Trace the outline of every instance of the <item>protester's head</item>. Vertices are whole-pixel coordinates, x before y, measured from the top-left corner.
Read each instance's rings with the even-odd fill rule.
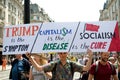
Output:
[[[2,56],[2,59],[5,59],[6,57],[7,56]]]
[[[120,56],[118,56],[118,61],[120,64]]]
[[[33,53],[32,55],[33,57],[36,61],[38,63],[41,65],[46,64],[48,61],[47,57],[42,53]]]
[[[101,55],[101,59],[103,62],[107,62],[109,58],[110,52],[102,52],[100,53]]]
[[[109,57],[109,61],[113,64],[115,63],[115,58],[113,57]]]
[[[60,60],[64,61],[65,59],[66,61],[67,57],[68,53],[66,52],[58,52],[58,53]]]
[[[16,59],[21,59],[22,58],[22,54],[15,54]]]

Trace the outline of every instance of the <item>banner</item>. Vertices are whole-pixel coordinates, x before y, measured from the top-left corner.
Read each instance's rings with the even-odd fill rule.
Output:
[[[88,48],[92,50],[94,52],[98,52],[105,51],[103,52],[110,51],[120,51],[120,37],[118,27],[118,23],[115,21],[100,21],[98,22],[50,22],[46,23],[30,24],[17,25],[9,26],[5,26],[4,30],[3,45],[3,54],[16,54],[20,53],[22,54],[26,52],[36,53],[40,53],[57,52],[86,52],[86,51]]]

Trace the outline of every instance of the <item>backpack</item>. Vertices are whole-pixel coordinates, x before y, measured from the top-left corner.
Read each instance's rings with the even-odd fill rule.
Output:
[[[89,71],[85,72],[79,80],[88,80],[89,75]],[[95,64],[96,65],[95,70],[95,74],[98,70],[99,61],[96,61]],[[113,73],[114,70],[114,67],[111,62],[108,61],[108,63],[109,63]]]

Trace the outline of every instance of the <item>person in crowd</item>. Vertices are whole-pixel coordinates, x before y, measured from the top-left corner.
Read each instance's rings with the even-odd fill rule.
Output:
[[[90,68],[88,80],[94,80],[92,79],[97,80],[111,80],[111,75],[113,79],[114,80],[118,80],[117,74],[116,71],[115,66],[112,65],[114,64],[112,64],[108,61],[110,53],[111,52],[102,52],[100,53],[101,57],[99,61],[98,60],[98,65],[96,62],[92,64],[91,68]]]
[[[118,58],[118,79],[120,80],[120,55]]]
[[[118,62],[116,58],[112,56],[111,57],[110,56],[108,60],[114,65],[114,66],[116,70],[116,71],[118,75]],[[112,79],[110,80],[113,80],[113,77],[111,76]]]
[[[81,76],[79,79],[80,80],[88,80],[89,72],[90,71],[82,71]],[[89,59],[86,57],[84,60],[84,65],[86,65]]]
[[[29,80],[29,76],[30,66],[30,62],[26,59],[23,57],[22,58],[22,54],[16,54],[15,56],[15,60],[13,61],[11,65],[12,65],[9,77],[9,79],[14,80]]]
[[[84,59],[83,61],[84,57],[82,54],[81,56],[78,60],[78,63],[82,64],[83,66],[84,64]]]
[[[27,52],[26,55],[29,59],[34,67],[39,71],[50,72],[52,72],[52,79],[50,80],[73,80],[73,76],[74,72],[78,71],[76,72],[82,72],[84,69],[84,71],[88,71],[90,68],[92,60],[93,53],[92,52],[89,48],[87,51],[87,52],[89,59],[86,65],[85,66],[78,64],[74,62],[72,62],[69,60],[67,58],[68,53],[66,52],[58,52],[59,58],[59,60],[51,62],[47,64],[40,66],[42,65],[37,64],[37,62],[31,57],[30,53]]]
[[[113,64],[115,67],[118,75],[118,55],[115,51],[112,56],[113,58],[114,56],[114,64]]]
[[[114,57],[109,57],[108,61],[109,60],[112,64],[114,64],[116,60],[115,59]]]
[[[117,71],[118,66],[117,61],[118,60],[114,58],[116,57],[109,57],[108,61],[109,60],[115,67]]]
[[[52,72],[46,72],[46,73],[42,71],[41,72],[35,69],[34,66],[31,66],[29,77],[29,80],[47,80],[51,79],[52,74],[50,73]],[[36,64],[43,65],[48,63],[48,62],[47,58],[42,54],[33,53],[31,56],[32,58],[33,56],[33,59],[38,63]]]
[[[5,56],[3,56],[2,59],[2,71],[5,70],[6,70],[7,60]]]
[[[72,56],[71,55],[70,60],[76,62],[76,57]]]

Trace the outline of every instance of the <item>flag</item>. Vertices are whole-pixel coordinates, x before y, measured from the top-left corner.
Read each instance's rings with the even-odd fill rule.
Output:
[[[100,25],[95,25],[86,23],[85,25],[86,29],[86,31],[94,31],[98,32],[99,26]]]

